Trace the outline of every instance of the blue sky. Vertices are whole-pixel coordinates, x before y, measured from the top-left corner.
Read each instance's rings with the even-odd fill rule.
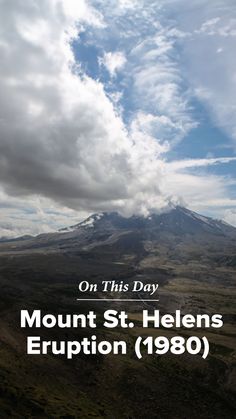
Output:
[[[236,7],[234,0],[149,0],[43,0],[39,3],[35,0],[10,5],[4,0],[0,5],[2,33],[0,43],[2,62],[0,74],[0,91],[4,101],[1,106],[0,175],[0,236],[13,236],[26,233],[35,234],[75,223],[92,212],[116,210],[127,216],[135,213],[144,215],[168,207],[169,203],[184,205],[196,211],[236,224],[236,163],[235,159],[236,141],[236,71],[235,67]]]

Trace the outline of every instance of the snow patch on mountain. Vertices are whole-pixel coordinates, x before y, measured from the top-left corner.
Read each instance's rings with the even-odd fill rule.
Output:
[[[103,216],[105,214],[101,213],[97,213],[99,214],[95,214],[91,216],[82,222],[77,225],[77,227],[94,227],[95,222],[100,220]]]
[[[103,213],[98,213],[92,215],[83,221],[75,225],[68,227],[64,228],[60,230],[59,231],[63,233],[72,232],[80,228],[93,228],[96,222],[100,220],[104,215]]]

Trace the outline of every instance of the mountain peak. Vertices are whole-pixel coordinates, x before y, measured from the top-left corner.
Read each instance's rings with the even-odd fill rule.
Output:
[[[61,233],[74,232],[84,230],[105,230],[147,230],[152,229],[160,232],[167,231],[173,234],[197,234],[202,232],[220,235],[229,234],[236,231],[235,228],[220,220],[216,220],[206,216],[197,213],[184,207],[178,205],[160,213],[153,213],[146,217],[141,215],[133,215],[130,217],[125,217],[116,212],[105,212],[93,214],[78,224],[60,230]]]
[[[56,233],[48,233],[26,239],[20,238],[17,241],[0,243],[0,249],[5,249],[5,251],[46,251],[53,252],[57,251],[64,252],[84,252],[92,251],[92,249],[105,247],[110,255],[115,250],[115,252],[140,254],[148,249],[161,246],[173,248],[176,243],[181,243],[191,247],[194,242],[201,246],[207,245],[213,243],[221,248],[223,245],[234,244],[236,239],[236,228],[225,223],[199,214],[181,206],[177,206],[164,212],[151,214],[147,217],[136,215],[129,217],[125,217],[116,212],[105,212],[93,214],[83,221],[70,227],[65,228]]]

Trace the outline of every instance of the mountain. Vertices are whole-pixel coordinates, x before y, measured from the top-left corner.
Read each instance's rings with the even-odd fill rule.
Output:
[[[116,213],[106,213],[94,214],[82,222],[54,233],[40,235],[36,237],[26,237],[0,243],[0,286],[1,290],[0,313],[1,346],[0,367],[0,407],[4,417],[16,417],[20,407],[22,411],[21,417],[59,417],[63,418],[92,417],[102,418],[114,417],[121,404],[128,406],[127,418],[152,418],[158,401],[158,415],[162,418],[204,418],[219,419],[235,417],[235,346],[235,327],[236,229],[222,222],[198,214],[179,206],[159,214],[153,214],[148,217],[134,216],[126,218]],[[43,313],[61,314],[97,312],[98,330],[75,328],[69,330],[61,328],[32,330],[44,340],[66,341],[70,339],[79,341],[86,336],[91,340],[91,334],[96,334],[99,341],[126,340],[129,348],[127,356],[77,355],[72,362],[65,362],[64,356],[30,357],[25,355],[26,336],[31,331],[19,328],[19,312],[23,308],[32,311],[39,308]],[[186,354],[179,356],[168,354],[161,356],[144,356],[142,361],[136,359],[132,348],[138,336],[159,336],[159,334],[171,339],[174,334],[187,337],[193,334],[200,338],[204,334],[209,339],[210,353],[207,359]],[[221,313],[225,324],[222,329],[183,330],[141,329],[141,312],[145,308],[175,315],[176,309],[185,314]],[[128,329],[107,329],[102,326],[103,312],[109,308],[127,311],[136,327]],[[145,284],[158,284],[157,301],[144,289],[134,294],[131,287],[135,280]],[[124,283],[130,285],[127,293],[111,289],[105,292],[101,289],[104,280],[118,285]],[[96,291],[79,292],[78,286],[83,280],[96,287]],[[85,414],[83,409],[88,407],[90,414]],[[52,410],[55,399],[56,407]]]
[[[236,228],[220,220],[215,220],[209,217],[204,216],[183,207],[178,206],[166,212],[158,214],[153,214],[147,217],[137,216],[133,216],[129,218],[125,218],[115,212],[107,213],[93,214],[85,220],[68,228],[61,229],[60,232],[65,232],[77,231],[81,229],[92,229],[95,231],[99,229],[112,230],[124,230],[128,229],[149,230],[167,231],[177,235],[182,234],[197,234],[203,232],[205,232],[217,235],[236,235]]]
[[[178,206],[168,211],[146,217],[134,215],[128,218],[122,216],[115,212],[94,214],[78,224],[62,229],[56,233],[42,234],[36,237],[25,237],[9,241],[0,243],[0,252],[15,253],[39,252],[94,253],[105,253],[109,252],[113,255],[132,255],[142,259],[145,254],[155,252],[157,248],[164,247],[168,248],[173,253],[179,251],[179,257],[181,257],[181,248],[186,247],[185,252],[186,256],[191,249],[198,247],[203,249],[210,245],[212,249],[215,249],[215,253],[221,253],[221,259],[227,263],[227,259],[222,259],[223,256],[232,258],[232,251],[228,252],[228,248],[234,248],[236,241],[236,228],[222,221],[203,216],[183,207]],[[224,254],[224,250],[227,246],[227,255]]]

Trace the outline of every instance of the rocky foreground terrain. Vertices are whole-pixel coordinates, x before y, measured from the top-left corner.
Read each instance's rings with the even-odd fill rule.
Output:
[[[24,418],[82,418],[141,419],[147,417],[165,419],[201,418],[230,419],[235,417],[236,366],[235,362],[236,334],[235,330],[236,308],[235,302],[236,286],[236,229],[220,221],[202,216],[182,207],[176,207],[165,213],[152,215],[146,218],[136,216],[125,218],[115,213],[95,214],[83,222],[55,233],[19,238],[9,241],[2,239],[0,246],[0,282],[1,288],[0,315],[0,407],[3,417]],[[76,297],[94,298],[92,294],[80,295],[77,284],[83,280],[99,285],[103,279],[130,283],[135,280],[140,280],[144,283],[159,283],[158,303],[142,301],[148,296],[142,291],[138,294],[140,301],[112,303],[113,308],[127,310],[137,326],[129,331],[116,329],[110,330],[98,329],[97,335],[108,340],[125,338],[131,348],[136,336],[148,333],[141,328],[141,312],[144,307],[151,309],[158,308],[164,313],[173,313],[179,308],[183,313],[222,313],[224,320],[223,329],[212,329],[206,332],[210,342],[210,354],[206,361],[199,356],[150,356],[140,361],[135,358],[132,349],[127,356],[79,356],[71,361],[50,355],[44,356],[25,356],[25,340],[27,331],[20,329],[19,314],[21,309],[40,309],[46,313],[85,313],[92,308],[101,314],[111,303],[102,302],[77,302]],[[45,338],[66,339],[79,339],[91,332],[78,330],[66,331],[58,330],[50,331],[41,329],[40,334]],[[106,298],[123,298],[119,293],[107,292]],[[161,330],[168,337],[178,333],[174,330]],[[183,330],[182,336],[191,335],[192,331]],[[149,335],[157,335],[157,330],[149,329]],[[99,290],[96,298],[104,298],[104,294]],[[132,298],[129,292],[124,298]]]

